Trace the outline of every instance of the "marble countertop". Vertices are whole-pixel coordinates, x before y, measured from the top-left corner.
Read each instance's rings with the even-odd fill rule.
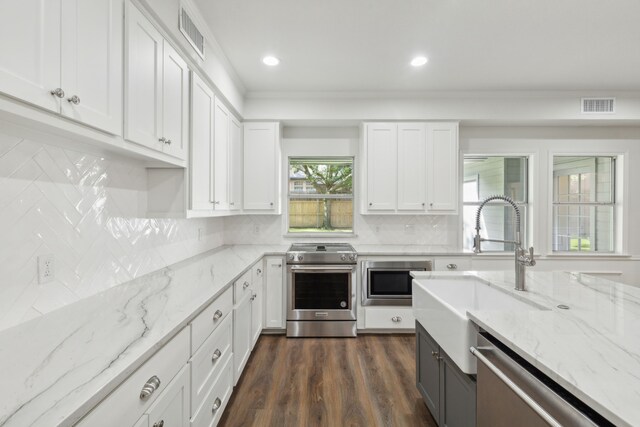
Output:
[[[473,274],[488,282],[492,286],[507,292],[517,298],[528,300],[549,309],[523,312],[491,311],[474,310],[467,313],[470,319],[616,425],[640,426],[640,324],[640,288],[625,285],[583,274],[555,272],[535,272],[528,270],[527,275],[526,293],[513,290],[514,272],[503,272],[444,273],[451,275]],[[425,279],[432,275],[443,274],[415,272],[416,279]],[[569,306],[568,311],[556,307],[561,304]]]
[[[162,269],[9,329],[0,332],[0,365],[2,369],[0,393],[0,426],[70,426],[81,418],[193,319],[204,308],[231,285],[233,281],[264,255],[285,253],[287,246],[239,245],[214,250]]]

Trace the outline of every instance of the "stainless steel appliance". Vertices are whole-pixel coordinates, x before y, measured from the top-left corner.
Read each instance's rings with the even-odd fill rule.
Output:
[[[422,261],[364,261],[361,263],[362,285],[362,304],[366,306],[371,305],[412,305],[412,278],[409,273],[412,271],[432,271],[432,262],[427,260]]]
[[[578,427],[613,426],[612,424],[581,401],[487,333],[481,332],[478,336],[478,346],[470,349],[477,358],[477,427],[504,427],[516,425],[525,427],[572,426]]]
[[[287,253],[287,337],[356,337],[356,271],[357,253],[351,245],[340,243],[310,244],[306,243],[297,243],[292,245]]]

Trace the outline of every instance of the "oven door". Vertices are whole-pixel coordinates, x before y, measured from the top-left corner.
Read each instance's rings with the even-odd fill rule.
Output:
[[[295,265],[288,268],[287,320],[356,320],[355,303],[355,275],[356,267],[351,265],[305,266]]]

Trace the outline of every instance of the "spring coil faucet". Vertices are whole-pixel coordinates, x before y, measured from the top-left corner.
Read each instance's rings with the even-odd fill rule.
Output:
[[[535,266],[536,262],[534,259],[534,248],[530,247],[528,252],[522,247],[521,238],[521,213],[515,201],[509,197],[504,195],[492,195],[481,202],[476,213],[475,222],[475,226],[476,234],[474,238],[474,253],[482,253],[481,244],[483,241],[505,243],[511,243],[515,245],[515,289],[521,291],[525,291],[525,266]],[[485,205],[494,200],[502,200],[511,205],[514,210],[516,215],[515,230],[515,239],[512,241],[496,239],[485,239],[480,236],[480,222],[481,212]]]

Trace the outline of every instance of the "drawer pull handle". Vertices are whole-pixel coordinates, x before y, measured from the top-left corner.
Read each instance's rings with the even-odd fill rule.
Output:
[[[144,400],[150,397],[159,387],[161,383],[160,379],[154,375],[146,382],[142,389],[140,393],[140,399]]]
[[[161,420],[153,424],[153,427],[164,427],[164,420]]]
[[[457,264],[451,263],[449,264],[447,264],[446,268],[449,270],[457,270]]]
[[[400,316],[396,316],[392,317],[392,321],[397,323],[402,321],[402,317]]]
[[[250,283],[246,281],[245,281],[243,285],[243,289],[245,289],[250,286]]]
[[[221,352],[219,349],[216,349],[212,356],[212,363],[214,363],[220,358],[222,353]]]
[[[220,398],[216,398],[216,400],[215,400],[212,408],[212,412],[215,413],[221,406],[221,402]]]
[[[223,315],[222,311],[220,310],[216,310],[213,316],[213,320],[214,322],[220,319]]]

